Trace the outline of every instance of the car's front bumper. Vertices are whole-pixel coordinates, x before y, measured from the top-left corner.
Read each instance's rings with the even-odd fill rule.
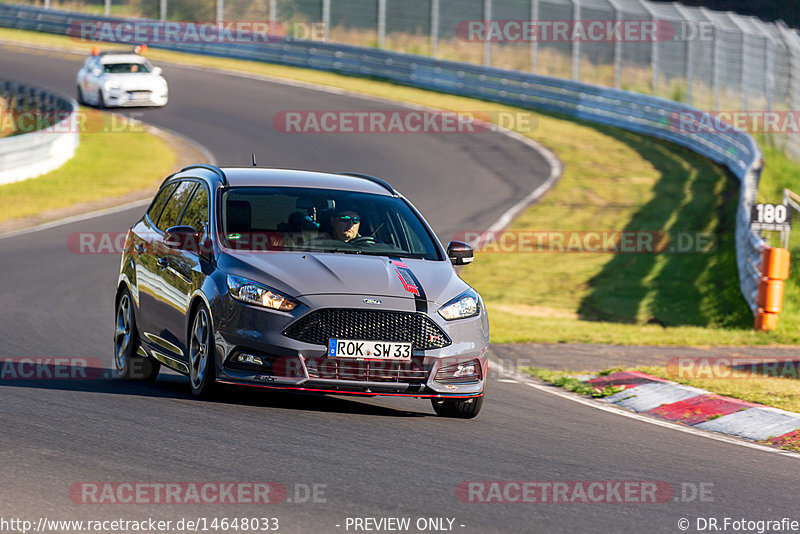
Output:
[[[338,360],[328,357],[327,346],[295,340],[283,334],[286,328],[306,314],[324,308],[375,310],[363,301],[363,296],[333,295],[319,295],[303,299],[305,304],[293,313],[276,312],[245,304],[228,297],[222,299],[216,312],[217,377],[219,383],[277,389],[363,395],[380,395],[434,398],[468,398],[482,395],[487,371],[488,323],[483,309],[480,316],[456,321],[445,321],[434,312],[426,314],[450,339],[450,344],[441,348],[412,351],[412,362],[389,362],[378,360]],[[436,377],[440,367],[473,360],[479,361],[480,378],[460,381]],[[383,311],[416,313],[414,299],[381,297]],[[240,352],[255,355],[265,363],[262,367],[237,363],[236,359]]]
[[[164,106],[168,103],[169,97],[168,91],[156,90],[114,90],[114,91],[104,91],[104,98],[106,106],[111,107],[147,107],[151,106],[158,107]]]

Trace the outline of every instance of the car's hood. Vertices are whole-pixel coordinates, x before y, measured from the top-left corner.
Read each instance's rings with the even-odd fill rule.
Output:
[[[413,259],[391,260],[384,256],[376,256],[345,254],[285,252],[281,253],[238,253],[234,256],[227,254],[221,255],[219,265],[221,269],[231,274],[248,278],[268,285],[291,296],[334,294],[415,298],[413,286],[418,286],[419,296],[442,305],[470,287],[459,278],[448,262]],[[400,279],[405,276],[406,284]]]
[[[162,76],[150,73],[132,74],[120,73],[122,74],[105,74],[103,77],[103,82],[112,81],[118,84],[122,90],[130,90],[134,89],[147,90],[154,90],[160,87],[166,82]]]

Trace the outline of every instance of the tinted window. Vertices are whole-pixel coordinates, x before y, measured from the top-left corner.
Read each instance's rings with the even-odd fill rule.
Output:
[[[178,187],[167,203],[158,221],[157,226],[160,230],[165,230],[176,225],[194,189],[197,185],[197,182],[186,181],[181,183]]]
[[[126,73],[149,73],[150,71],[148,67],[145,63],[104,63],[103,68],[105,73],[117,74]]]
[[[186,209],[180,224],[190,226],[199,231],[203,231],[205,229],[209,219],[208,196],[206,188],[202,186],[199,186]]]
[[[440,261],[438,249],[425,225],[402,199],[391,196],[322,189],[275,187],[241,187],[227,189],[222,197],[221,214],[223,244],[232,248],[255,250],[298,250],[422,258]]]
[[[153,222],[155,224],[158,220],[167,202],[177,186],[177,183],[173,182],[164,188],[159,192],[147,213],[149,217]]]

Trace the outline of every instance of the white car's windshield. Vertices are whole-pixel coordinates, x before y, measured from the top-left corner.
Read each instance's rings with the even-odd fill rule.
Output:
[[[408,257],[436,260],[441,259],[432,237],[424,224],[404,200],[395,197],[344,191],[306,188],[263,187],[239,187],[226,190],[222,197],[220,220],[222,225],[221,240],[224,246],[242,250],[295,250]]]
[[[103,69],[104,73],[109,74],[138,73],[148,73],[151,71],[145,63],[136,63],[128,62],[126,63],[107,63],[103,64]]]

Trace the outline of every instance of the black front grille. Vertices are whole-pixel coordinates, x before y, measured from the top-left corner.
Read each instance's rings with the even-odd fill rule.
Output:
[[[308,343],[327,345],[330,338],[357,340],[411,342],[413,349],[435,349],[450,345],[451,341],[447,336],[429,317],[417,313],[351,309],[322,309],[307,314],[288,327],[284,332],[287,337]]]

